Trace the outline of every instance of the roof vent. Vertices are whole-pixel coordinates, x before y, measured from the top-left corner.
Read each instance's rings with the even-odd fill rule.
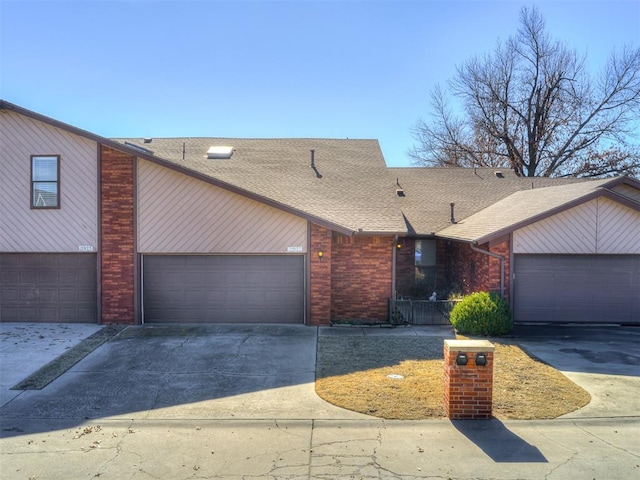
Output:
[[[313,149],[310,150],[311,156],[311,167],[312,169],[315,173],[317,178],[321,179],[323,177],[321,173],[318,170],[315,164],[315,150]]]
[[[152,142],[152,138],[147,137],[143,139],[143,142],[146,144],[148,144]]]
[[[503,171],[495,171],[494,173],[496,177],[500,178],[504,178],[504,176],[502,172]]]
[[[402,189],[397,189],[396,191],[396,195],[399,197],[404,197],[406,196],[404,190]]]
[[[228,159],[232,157],[233,151],[233,146],[211,146],[207,152],[207,159]]]

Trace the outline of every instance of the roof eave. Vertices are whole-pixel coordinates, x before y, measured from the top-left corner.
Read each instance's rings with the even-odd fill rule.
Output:
[[[517,230],[545,219],[563,211],[585,203],[595,198],[606,197],[640,212],[640,204],[632,199],[616,192],[602,187],[577,199],[571,201],[554,208],[533,216],[527,219],[497,230],[486,235],[471,238],[469,237],[442,236],[438,233],[438,237],[478,244],[484,244],[501,238]]]
[[[60,121],[6,101],[0,99],[0,109],[12,111],[54,127],[96,142],[135,156],[140,156],[140,151],[130,148],[125,145],[107,138]]]

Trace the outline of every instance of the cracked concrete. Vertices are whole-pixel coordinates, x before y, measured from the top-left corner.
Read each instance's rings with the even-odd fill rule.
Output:
[[[52,479],[385,479],[425,479],[564,480],[568,478],[605,479],[640,478],[640,409],[623,393],[637,398],[637,374],[626,370],[620,375],[601,371],[616,364],[599,364],[595,375],[589,373],[588,357],[574,358],[575,352],[563,352],[549,362],[569,359],[575,372],[590,378],[586,383],[597,405],[581,415],[546,421],[479,421],[453,422],[446,420],[404,421],[383,420],[339,409],[318,398],[314,391],[315,351],[318,329],[306,327],[256,326],[220,327],[132,328],[106,343],[41,391],[24,391],[0,408],[0,476],[3,480]],[[430,334],[426,327],[388,330],[392,336]],[[385,334],[384,330],[330,329],[330,334]],[[529,341],[530,347],[544,356],[554,350],[544,342]],[[624,333],[616,341],[629,338],[628,349],[634,348],[634,336]]]
[[[576,420],[556,425],[549,422],[511,422],[507,427],[519,437],[538,446],[545,460],[529,461],[525,456],[506,463],[494,460],[478,445],[463,436],[446,421],[385,422],[371,419],[346,422],[337,420],[278,420],[235,420],[164,421],[138,420],[131,421],[104,419],[99,423],[89,422],[84,426],[99,425],[101,429],[74,439],[77,430],[60,430],[30,434],[2,439],[2,479],[54,478],[153,479],[223,478],[324,479],[415,479],[419,478],[512,480],[524,478],[558,480],[570,478],[633,478],[639,473],[640,451],[633,443],[640,425],[636,422],[614,427],[602,419],[576,428]]]

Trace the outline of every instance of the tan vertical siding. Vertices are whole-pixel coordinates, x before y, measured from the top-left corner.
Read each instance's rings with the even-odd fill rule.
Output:
[[[552,253],[582,254],[595,253],[597,238],[597,201],[593,200],[555,215],[551,217],[518,230],[514,232],[513,238],[514,242],[513,253],[529,253],[533,254]]]
[[[514,232],[514,253],[543,254],[635,254],[640,253],[640,213],[619,203],[604,197],[600,197]]]
[[[80,246],[90,246],[97,250],[97,146],[95,142],[13,112],[0,109],[0,252],[78,252]],[[38,154],[56,154],[61,156],[60,180],[61,208],[49,210],[30,209],[30,156]]]
[[[597,253],[604,254],[640,254],[640,212],[613,201],[606,198],[600,198],[598,201],[599,210],[598,219],[598,249]]]
[[[298,254],[307,250],[307,222],[303,219],[162,167],[140,159],[138,173],[138,193],[139,251],[143,253],[288,253],[288,247],[302,247]]]

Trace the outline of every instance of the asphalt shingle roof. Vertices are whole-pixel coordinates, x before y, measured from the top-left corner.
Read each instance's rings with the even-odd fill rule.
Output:
[[[459,222],[439,231],[439,235],[449,238],[471,241],[480,241],[480,243],[489,236],[498,234],[503,231],[507,231],[514,226],[528,221],[584,198],[589,198],[593,194],[598,192],[605,184],[610,183],[612,179],[601,179],[572,185],[555,186],[516,192]]]
[[[551,185],[565,185],[583,181],[578,179],[555,179],[538,177],[530,178],[517,177],[513,171],[489,168],[420,168],[390,168],[389,172],[402,188],[407,195],[396,202],[402,210],[409,223],[409,230],[418,234],[426,235],[439,232],[451,224],[451,212],[450,203],[455,203],[454,210],[455,219],[459,221],[472,215],[517,191],[536,189]]]
[[[521,178],[511,171],[488,168],[387,168],[377,140],[361,139],[285,139],[195,138],[154,138],[149,144],[141,139],[113,139],[121,144],[145,148],[153,152],[152,157],[223,186],[228,186],[313,219],[319,219],[345,233],[377,233],[444,236],[469,240],[475,239],[571,200],[600,185],[604,182],[579,179]],[[233,156],[228,159],[207,159],[206,151],[212,146],[233,146]],[[451,225],[450,202],[455,203],[454,214],[458,224]],[[554,195],[543,195],[541,188],[555,186]],[[315,170],[311,164],[311,150],[314,150]],[[398,188],[404,192],[404,198],[396,194]]]
[[[117,139],[116,141],[145,148],[152,151],[153,155],[182,168],[253,194],[307,215],[318,218],[352,232],[401,233],[406,230],[402,215],[392,200],[395,196],[395,183],[386,173],[386,166],[377,140],[341,139],[250,139],[228,138],[155,138],[148,144],[141,139]],[[210,146],[232,146],[234,150],[231,159],[208,160],[205,156]],[[311,152],[313,148],[316,171],[311,166]],[[183,160],[183,144],[186,152]]]
[[[521,178],[505,168],[498,176],[496,169],[436,168],[387,168],[377,140],[325,139],[157,138],[146,144],[143,139],[108,139],[1,100],[0,108],[16,112],[114,148],[122,148],[156,162],[310,219],[344,233],[377,233],[421,235],[435,234],[472,241],[485,237],[592,194],[610,180],[588,181],[577,179]],[[230,159],[208,160],[205,155],[210,146],[234,146],[234,155]],[[455,202],[455,226],[450,223],[450,202]],[[639,190],[640,184],[637,180],[624,180]],[[315,150],[315,170],[311,165],[311,149]],[[634,193],[630,198],[634,208],[639,207]],[[396,196],[396,189],[403,189],[404,197]]]

